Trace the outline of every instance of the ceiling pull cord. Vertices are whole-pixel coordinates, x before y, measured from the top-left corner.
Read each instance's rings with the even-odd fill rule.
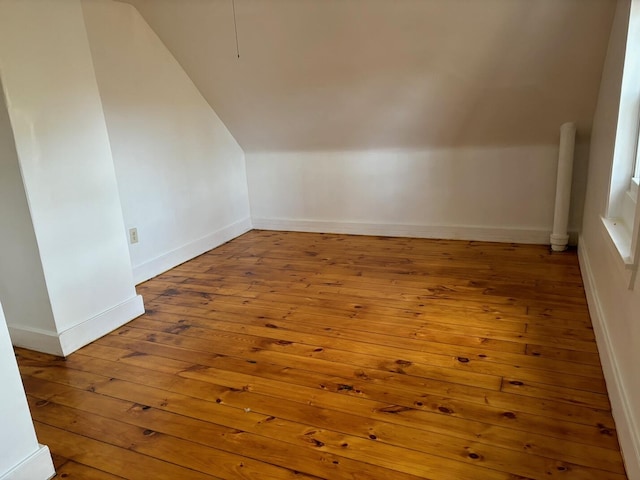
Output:
[[[238,60],[240,58],[239,49],[238,35],[237,26],[236,15],[235,0],[232,0],[233,14],[234,26],[235,36],[236,48],[237,56]]]

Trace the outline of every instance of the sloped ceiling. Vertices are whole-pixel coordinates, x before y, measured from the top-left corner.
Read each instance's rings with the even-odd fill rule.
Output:
[[[590,130],[616,0],[235,0],[240,59],[236,55],[232,0],[130,0],[161,38],[246,152],[423,148],[465,146],[556,144],[559,125],[574,119],[583,138]]]

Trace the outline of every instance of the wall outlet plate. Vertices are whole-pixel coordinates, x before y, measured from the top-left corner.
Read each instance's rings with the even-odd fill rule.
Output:
[[[134,244],[138,243],[139,240],[138,235],[137,228],[130,228],[129,231],[129,240],[130,244]]]

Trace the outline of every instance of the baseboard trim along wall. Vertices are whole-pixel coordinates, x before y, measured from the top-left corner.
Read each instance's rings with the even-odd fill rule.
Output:
[[[0,480],[48,480],[54,477],[55,471],[50,452],[47,446],[41,445],[38,450],[17,465],[11,470],[0,476]]]
[[[598,295],[595,279],[589,259],[588,251],[582,236],[578,245],[579,260],[590,314],[596,338],[601,362],[604,373],[617,431],[629,479],[640,479],[640,427],[633,413],[628,395],[622,381],[619,367],[609,332],[607,318]]]
[[[66,356],[125,324],[144,313],[143,299],[139,294],[112,308],[62,332],[58,333],[14,325],[8,325],[10,336],[14,346],[21,347],[58,356]]]
[[[142,264],[133,267],[134,284],[139,284],[171,269],[235,238],[247,232],[252,229],[252,220],[248,217],[220,229],[212,233],[164,254]]]
[[[63,353],[58,334],[48,331],[22,326],[11,325],[7,324],[12,344],[17,347],[25,348],[40,352],[47,353],[52,355],[63,356]]]
[[[381,224],[353,222],[302,220],[271,218],[253,218],[252,221],[254,229],[323,233],[334,233],[364,235],[440,239],[487,241],[496,242],[538,244],[548,244],[551,231],[542,229],[523,229],[496,227],[419,225]]]
[[[145,313],[142,296],[136,294],[136,296],[94,317],[64,331],[59,334],[59,338],[63,356],[67,356],[75,351],[127,323],[137,317]]]

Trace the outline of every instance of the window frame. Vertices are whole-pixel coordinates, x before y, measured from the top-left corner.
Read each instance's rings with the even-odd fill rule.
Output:
[[[631,177],[630,182],[629,190],[634,198],[637,198],[638,187],[640,183],[640,118],[639,118],[637,130],[636,141],[635,163],[634,163]],[[640,103],[640,97],[639,100]]]
[[[640,204],[638,183],[640,179],[640,0],[631,0],[625,52],[623,63],[617,122],[607,205],[605,214],[602,218],[602,222],[622,260],[624,267],[632,272],[630,286],[633,287],[640,258],[640,247],[638,238],[640,227]]]

